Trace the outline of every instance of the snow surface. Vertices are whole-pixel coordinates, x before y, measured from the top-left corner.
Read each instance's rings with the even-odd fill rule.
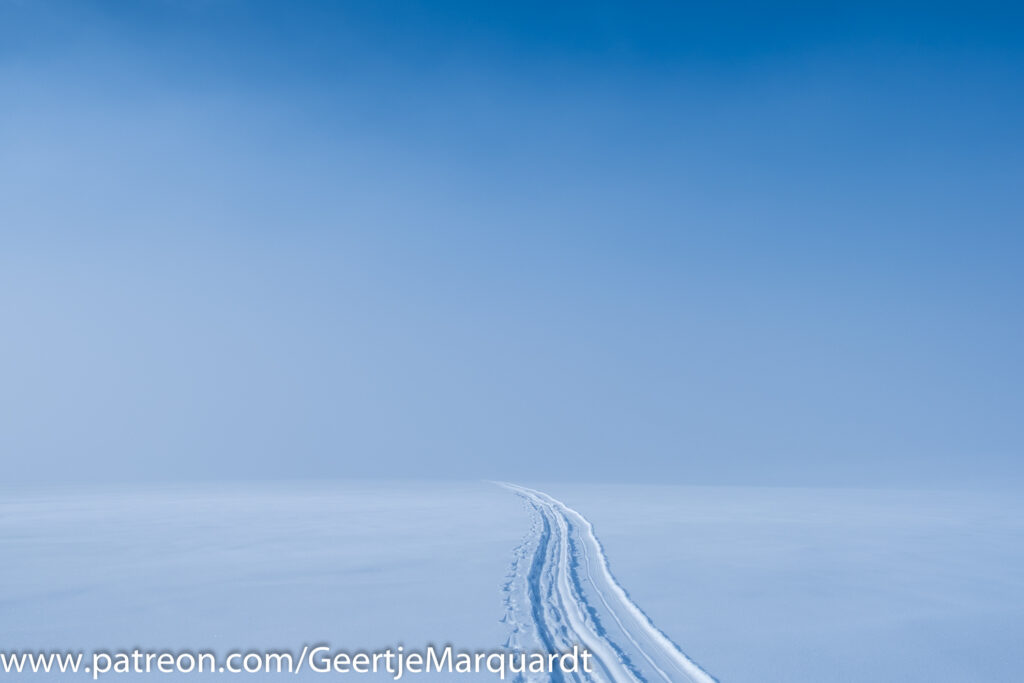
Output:
[[[377,649],[403,643],[408,647],[450,642],[460,648],[496,648],[507,636],[500,586],[507,572],[512,548],[520,542],[529,522],[520,503],[512,494],[484,482],[467,484],[359,483],[324,486],[266,486],[6,497],[0,503],[0,647],[7,649],[212,649],[223,655],[232,650],[291,648],[298,654],[304,644],[325,642],[338,649]],[[335,680],[335,675],[305,673],[285,680]],[[179,677],[155,674],[137,680],[165,680]],[[373,680],[369,675],[348,675],[341,680]],[[261,676],[228,676],[233,680],[264,680]],[[128,676],[109,676],[107,680],[136,680]]]
[[[962,492],[652,486],[575,486],[531,483],[588,516],[610,559],[613,572],[639,606],[691,656],[723,683],[935,682],[1016,683],[1024,679],[1024,498],[1005,492]]]
[[[203,649],[300,648],[305,643],[325,641],[337,648],[364,649],[452,642],[459,648],[492,649],[515,639],[516,627],[525,646],[535,625],[505,613],[518,557],[531,556],[539,518],[565,529],[557,556],[544,557],[551,577],[581,578],[589,556],[591,585],[568,586],[608,624],[619,618],[622,632],[608,635],[621,646],[633,636],[659,669],[675,656],[659,642],[655,630],[722,683],[962,680],[984,682],[1020,681],[1024,665],[1024,503],[1008,494],[973,493],[535,484],[535,500],[489,483],[351,482],[327,485],[277,485],[0,495],[0,642],[4,649]],[[653,622],[649,631],[630,604]],[[295,680],[334,680],[310,673]],[[148,680],[118,675],[108,680]]]

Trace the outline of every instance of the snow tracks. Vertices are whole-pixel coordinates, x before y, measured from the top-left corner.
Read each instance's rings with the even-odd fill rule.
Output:
[[[535,513],[532,532],[516,551],[508,579],[504,587],[507,620],[512,631],[506,646],[519,651],[567,651],[577,644],[593,654],[593,673],[556,673],[537,679],[521,678],[525,680],[633,682],[716,683],[715,679],[689,658],[637,607],[611,573],[608,560],[590,522],[579,513],[542,492],[511,484],[500,484],[523,498]]]

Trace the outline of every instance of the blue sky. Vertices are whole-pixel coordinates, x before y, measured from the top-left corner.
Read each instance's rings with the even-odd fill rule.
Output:
[[[9,482],[380,476],[906,486],[1021,479],[1023,392],[1023,11],[993,4],[870,4],[512,3],[0,2],[0,313],[0,452]]]

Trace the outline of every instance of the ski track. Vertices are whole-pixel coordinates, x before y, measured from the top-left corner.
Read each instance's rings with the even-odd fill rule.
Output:
[[[611,572],[608,559],[589,521],[579,513],[545,493],[510,483],[499,483],[524,499],[534,513],[534,522],[529,535],[514,552],[509,575],[503,587],[506,611],[504,620],[512,629],[506,646],[519,651],[566,651],[577,645],[592,652],[593,673],[555,673],[538,677],[520,675],[516,680],[522,683],[534,681],[632,683],[718,683],[715,679],[685,654],[669,637],[664,634],[630,598]]]

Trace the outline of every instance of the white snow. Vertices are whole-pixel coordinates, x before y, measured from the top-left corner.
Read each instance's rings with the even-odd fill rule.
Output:
[[[273,649],[322,642],[348,650],[450,643],[466,650],[528,645],[532,627],[530,611],[507,605],[519,562],[530,561],[536,519],[515,493],[489,483],[347,482],[321,485],[245,485],[0,495],[0,642],[4,649]],[[542,484],[535,495],[567,540],[546,565],[562,586],[620,629],[609,635],[618,646],[640,647],[662,671],[674,645],[722,683],[824,683],[848,681],[923,683],[942,679],[1015,683],[1024,667],[1024,502],[1010,494],[974,493]],[[590,630],[594,614],[582,608],[576,627]],[[578,562],[580,585],[563,569]],[[295,680],[325,680],[310,673]],[[149,680],[124,675],[110,680]]]
[[[931,683],[935,681],[1019,682],[1024,664],[1024,498],[1009,491],[895,491],[824,489],[534,484],[588,517],[604,547],[616,577],[655,624],[722,683],[826,683],[852,681]]]
[[[210,649],[218,651],[289,648],[298,653],[304,644],[321,642],[349,650],[451,643],[460,649],[497,648],[506,637],[500,588],[513,550],[529,523],[518,499],[488,483],[350,483],[320,486],[239,486],[0,497],[0,641],[2,649]],[[328,680],[333,676],[305,674],[297,680]],[[137,680],[128,675],[108,680]]]

